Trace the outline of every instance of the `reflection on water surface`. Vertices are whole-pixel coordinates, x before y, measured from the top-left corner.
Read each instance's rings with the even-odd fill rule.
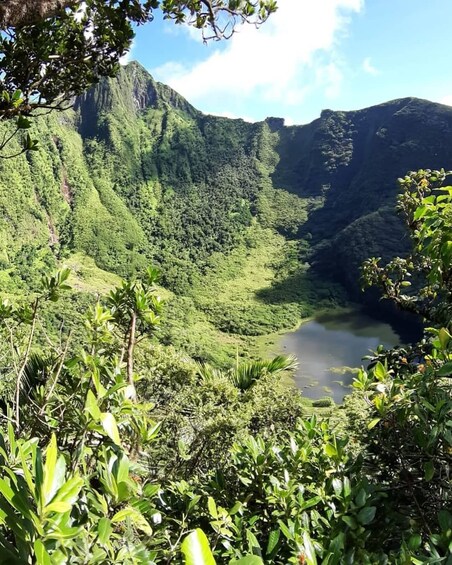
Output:
[[[304,395],[310,398],[318,398],[331,395],[337,403],[342,402],[343,396],[349,392],[354,375],[353,369],[363,365],[362,358],[380,344],[390,348],[401,342],[400,336],[389,324],[376,320],[358,309],[335,311],[319,315],[313,320],[302,324],[299,329],[283,336],[281,343],[284,353],[294,353],[300,362],[295,377],[297,384],[303,391]]]

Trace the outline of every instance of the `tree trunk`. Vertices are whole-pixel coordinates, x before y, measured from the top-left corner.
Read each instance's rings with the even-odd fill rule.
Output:
[[[66,8],[77,4],[76,0],[2,0],[0,3],[0,25],[1,29],[18,27],[35,23],[46,18],[54,16]]]
[[[136,314],[132,312],[132,316],[130,324],[128,340],[127,357],[127,376],[129,383],[133,390],[133,396],[136,396],[134,383],[133,376],[133,356],[135,343],[136,325]]]

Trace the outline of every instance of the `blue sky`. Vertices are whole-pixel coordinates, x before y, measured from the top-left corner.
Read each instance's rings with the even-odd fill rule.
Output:
[[[228,41],[203,43],[199,31],[164,21],[157,12],[155,21],[138,29],[129,58],[137,60],[158,80],[169,84],[200,110],[209,113],[252,120],[261,120],[268,116],[284,117],[288,123],[306,123],[318,117],[322,109],[348,110],[361,108],[396,98],[414,96],[452,104],[452,49],[451,45],[452,5],[451,0],[278,0],[279,10],[259,29],[245,25]]]

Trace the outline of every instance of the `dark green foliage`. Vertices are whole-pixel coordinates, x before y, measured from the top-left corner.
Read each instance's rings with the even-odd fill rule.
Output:
[[[86,316],[80,350],[68,358],[68,341],[52,342],[40,352],[31,352],[42,305],[55,301],[67,290],[68,270],[43,279],[41,290],[22,307],[14,307],[4,300],[0,307],[0,319],[5,336],[11,335],[9,373],[16,385],[12,407],[16,429],[23,437],[16,440],[11,425],[7,437],[0,434],[0,463],[3,473],[0,483],[0,544],[7,555],[33,560],[37,556],[68,562],[112,562],[149,563],[180,562],[180,541],[194,530],[182,547],[187,564],[192,559],[189,548],[198,543],[205,563],[254,563],[296,563],[335,565],[350,563],[447,563],[452,540],[449,473],[451,441],[449,425],[451,411],[452,339],[449,326],[430,328],[428,337],[413,347],[385,351],[379,348],[367,371],[361,370],[355,381],[356,393],[348,399],[339,416],[332,407],[330,420],[300,419],[305,409],[299,396],[278,375],[293,366],[293,360],[277,357],[268,361],[240,362],[225,370],[195,363],[149,340],[135,361],[143,377],[137,389],[144,403],[133,402],[136,377],[129,362],[144,335],[154,332],[159,317],[155,270],[149,269],[144,279],[123,282],[107,297],[108,309],[98,304]],[[442,189],[437,197],[423,196],[429,182],[420,172],[422,192],[408,192],[400,198],[417,242],[416,252],[429,263],[416,263],[433,288],[445,273],[451,220],[449,189]],[[449,306],[448,292],[436,296],[435,313]],[[147,417],[151,407],[161,423],[161,434]],[[383,289],[398,299],[396,279]],[[367,270],[372,281],[384,272]],[[47,445],[44,465],[40,445]],[[332,404],[325,399],[317,404]]]
[[[169,350],[160,350],[151,356],[146,356],[143,371],[145,377],[138,387],[138,392],[145,398],[155,403],[155,413],[162,421],[162,433],[155,444],[155,454],[151,468],[153,473],[166,481],[178,478],[189,479],[195,476],[204,477],[225,464],[229,456],[228,450],[237,439],[249,433],[260,433],[267,437],[278,436],[303,413],[300,393],[282,381],[278,373],[292,368],[293,360],[281,357],[268,361],[247,362],[223,371],[208,366],[196,365]],[[222,449],[218,451],[218,445],[222,445]],[[251,376],[247,380],[244,375]]]
[[[389,210],[396,196],[389,175],[400,175],[407,162],[417,162],[420,153],[436,153],[446,161],[447,125],[451,119],[448,109],[409,98],[359,112],[341,113],[325,112],[320,119],[307,126],[270,128],[269,122],[258,124],[203,115],[169,88],[155,81],[135,62],[120,71],[117,79],[107,79],[76,100],[75,110],[35,121],[31,133],[40,140],[42,150],[13,161],[1,163],[4,188],[0,194],[2,247],[0,251],[1,279],[5,289],[24,288],[23,279],[29,279],[68,252],[83,251],[93,257],[99,266],[124,276],[142,271],[150,259],[162,268],[164,284],[181,295],[190,295],[202,276],[211,270],[211,258],[247,244],[256,224],[278,231],[286,238],[299,240],[275,269],[276,279],[270,287],[258,292],[264,306],[204,303],[195,298],[195,307],[200,307],[220,330],[246,335],[256,335],[294,326],[321,298],[334,303],[339,294],[325,278],[343,282],[348,289],[357,289],[357,271],[370,246],[375,254],[390,256],[408,249],[402,226]],[[419,122],[428,129],[429,148],[421,144]],[[399,140],[403,128],[415,141],[405,144]],[[396,143],[405,147],[402,161],[396,159]],[[310,265],[321,274],[322,283],[313,276]],[[268,314],[267,304],[274,308],[273,316]]]
[[[329,407],[334,406],[334,400],[330,397],[326,397],[324,398],[318,399],[313,401],[312,403],[313,407],[317,408],[324,407]]]
[[[367,286],[378,285],[383,289],[384,297],[390,299],[402,308],[422,316],[425,321],[432,324],[448,326],[452,317],[452,273],[451,269],[452,249],[452,187],[444,185],[450,173],[427,169],[407,174],[404,178],[399,180],[403,192],[399,197],[398,206],[410,231],[412,251],[406,258],[397,257],[383,267],[380,263],[382,258],[373,258],[366,261],[363,266],[363,280]]]

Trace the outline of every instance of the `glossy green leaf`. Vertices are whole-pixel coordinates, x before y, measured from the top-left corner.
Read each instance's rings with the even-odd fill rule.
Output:
[[[57,443],[55,434],[52,434],[51,440],[46,450],[46,456],[43,471],[43,480],[41,494],[41,503],[44,505],[50,501],[57,489],[57,483],[61,481],[62,475],[64,480],[65,464],[64,459],[60,458],[60,462],[57,469],[58,456]]]
[[[330,444],[332,443],[326,443],[324,447],[326,455],[330,456],[328,457],[333,457],[337,456],[337,450],[334,445]]]
[[[86,398],[85,409],[92,418],[96,421],[101,421],[101,411],[98,405],[97,400],[93,392],[89,390]]]
[[[120,436],[115,417],[110,413],[102,413],[101,418],[102,426],[107,434],[114,443],[121,446]]]
[[[376,507],[372,506],[368,507],[366,507],[361,509],[357,516],[359,523],[363,525],[367,525],[371,523],[373,520],[375,516],[376,512]]]
[[[209,513],[210,513],[211,517],[216,519],[218,516],[216,504],[213,498],[212,497],[208,497],[208,501],[207,501]]]
[[[208,540],[204,532],[198,528],[186,536],[181,546],[181,550],[184,556],[185,565],[215,565],[215,560],[211,551]]]
[[[50,556],[41,540],[37,539],[34,543],[34,549],[36,560],[36,565],[52,565],[51,557]]]
[[[53,499],[52,502],[56,502],[58,501],[65,502],[71,506],[74,504],[78,497],[84,482],[82,478],[77,476],[75,476],[70,478],[62,485]]]
[[[303,536],[303,542],[304,556],[306,565],[317,565],[317,560],[315,551],[314,546],[310,537],[308,533],[304,531]]]
[[[381,362],[377,362],[377,363],[374,368],[374,374],[377,379],[377,380],[382,381],[386,378],[387,374],[387,372],[385,368]]]
[[[106,544],[108,541],[113,530],[111,522],[108,518],[104,517],[99,520],[97,531],[98,531],[98,539],[101,544]]]
[[[62,501],[55,501],[57,502],[52,502],[45,507],[44,510],[44,514],[48,514],[53,512],[60,513],[65,513],[69,511],[70,511],[72,506],[68,502]]]
[[[18,510],[25,516],[30,517],[31,508],[30,508],[27,500],[20,491],[10,484],[9,481],[2,478],[0,478],[0,495],[7,500],[11,507]]]

